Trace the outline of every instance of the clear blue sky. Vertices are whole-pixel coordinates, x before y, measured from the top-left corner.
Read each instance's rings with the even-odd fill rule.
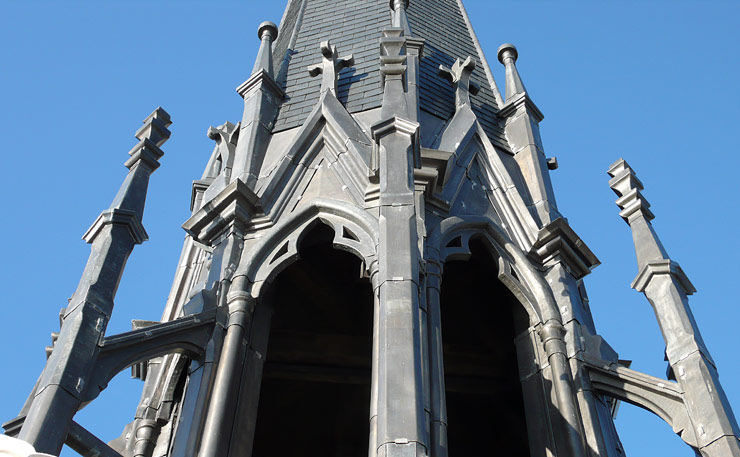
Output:
[[[241,119],[241,100],[233,89],[248,77],[258,45],[255,28],[262,20],[280,21],[284,1],[200,2],[1,2],[0,23],[0,135],[3,139],[4,215],[0,230],[6,251],[0,274],[5,281],[0,338],[4,371],[1,382],[0,418],[4,421],[16,415],[43,366],[50,332],[59,330],[57,314],[74,291],[90,250],[79,238],[110,201],[126,173],[123,165],[141,120],[160,104],[173,116],[172,138],[164,147],[162,166],[152,177],[144,223],[151,239],[134,251],[121,284],[109,333],[129,330],[131,318],[158,320],[169,291],[184,234],[180,226],[188,216],[191,181],[199,178],[214,144],[205,136],[208,126]],[[605,171],[613,161],[623,156],[637,171],[656,216],[654,224],[672,257],[680,263],[699,291],[690,301],[731,402],[740,414],[739,302],[735,287],[738,283],[737,207],[739,155],[737,149],[740,62],[738,57],[740,2],[633,1],[610,2],[466,0],[467,9],[500,87],[504,74],[494,55],[499,44],[512,41],[519,48],[518,68],[533,99],[547,116],[541,125],[546,154],[558,157],[560,168],[552,173],[559,208],[602,262],[586,281],[598,330],[633,368],[658,376],[664,375],[663,342],[648,301],[628,287],[637,272],[629,229],[619,217]],[[616,423],[629,456],[694,456],[659,418],[629,405],[623,405]],[[107,441],[116,437],[133,415],[142,384],[123,373],[98,400],[76,416],[78,421]]]

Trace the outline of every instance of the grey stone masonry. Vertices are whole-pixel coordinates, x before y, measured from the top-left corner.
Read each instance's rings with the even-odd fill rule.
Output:
[[[738,426],[687,300],[694,287],[662,245],[650,221],[654,219],[634,171],[621,159],[608,170],[622,215],[632,230],[639,272],[632,286],[649,298],[666,343],[667,380],[634,371],[597,332],[583,280],[600,262],[557,208],[549,174],[558,164],[546,156],[538,128],[544,116],[529,97],[515,64],[519,54],[513,44],[502,44],[497,56],[506,69],[505,102],[492,77],[460,0],[289,0],[280,27],[265,21],[258,27],[259,50],[250,74],[236,90],[244,102],[241,120],[208,129],[215,146],[200,180],[192,182],[191,215],[181,226],[188,234],[161,322],[136,321],[131,332],[105,336],[118,284],[132,247],[148,238],[141,223],[149,177],[159,164],[160,147],[169,137],[169,115],[159,108],[145,120],[126,164],[130,171],[113,202],[84,235],[92,251],[76,293],[65,310],[45,368],[17,417],[2,425],[8,435],[21,438],[42,452],[57,454],[64,443],[83,455],[110,457],[267,457],[279,455],[340,455],[348,457],[440,457],[493,454],[536,457],[625,457],[613,421],[620,400],[658,414],[697,454],[706,457],[740,457]],[[97,397],[116,374],[130,366],[145,385],[135,415],[118,438],[106,444],[73,421],[77,410]]]
[[[611,166],[608,173],[611,177],[610,186],[619,197],[616,204],[621,208],[620,215],[631,227],[634,241],[639,272],[632,286],[646,296],[653,308],[666,344],[666,357],[669,364],[669,377],[677,382],[684,394],[683,402],[692,427],[680,436],[705,457],[740,457],[740,430],[719,380],[717,369],[704,342],[688,302],[688,296],[696,291],[677,262],[671,260],[652,226],[653,213],[649,210],[650,205],[641,193],[643,185],[626,162],[621,158]]]
[[[129,173],[108,210],[102,212],[83,238],[91,245],[91,253],[77,289],[63,315],[63,321],[57,341],[35,388],[19,437],[33,445],[38,451],[58,454],[71,431],[74,415],[82,405],[96,397],[106,386],[97,384],[91,375],[101,349],[100,345],[113,310],[115,294],[127,260],[134,246],[148,239],[141,223],[150,174],[159,166],[158,160],[163,154],[159,147],[171,136],[167,128],[171,123],[169,115],[159,107],[143,121],[145,125],[135,133],[140,142],[129,152],[131,157],[126,163]]]

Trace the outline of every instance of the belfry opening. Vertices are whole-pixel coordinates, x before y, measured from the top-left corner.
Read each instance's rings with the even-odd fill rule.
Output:
[[[266,359],[263,371],[252,455],[261,457],[315,455],[357,457],[368,455],[368,442],[373,318],[373,295],[370,281],[362,275],[362,261],[353,254],[333,248],[334,230],[318,222],[303,237],[299,244],[299,259],[279,274],[271,286],[266,298],[273,310]]]
[[[496,443],[497,454],[518,457],[530,457],[524,407],[514,337],[528,327],[528,320],[525,310],[512,294],[497,277],[497,265],[482,241],[473,239],[470,243],[471,257],[467,260],[452,260],[445,263],[441,286],[441,324],[443,348],[449,455],[486,455],[490,450],[490,443]]]

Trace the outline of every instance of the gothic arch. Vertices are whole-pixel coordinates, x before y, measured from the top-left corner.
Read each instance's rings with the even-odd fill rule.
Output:
[[[378,241],[377,220],[364,211],[342,201],[321,198],[317,198],[287,217],[277,225],[247,253],[243,257],[234,277],[245,276],[248,280],[247,292],[255,298],[259,297],[263,285],[274,279],[278,273],[298,259],[298,247],[303,236],[318,223],[323,223],[331,227],[335,233],[333,244],[335,248],[347,251],[362,259],[368,272],[372,275],[377,268],[377,247]]]
[[[505,232],[490,219],[478,216],[455,216],[444,220],[433,230],[428,239],[429,249],[436,251],[437,259],[440,263],[456,259],[464,260],[470,257],[469,241],[476,237],[485,240],[490,252],[499,264],[499,278],[515,296],[530,315],[530,325],[543,324],[552,321],[562,324],[562,318],[551,291],[540,274],[528,260],[524,252],[520,250]]]
[[[534,327],[546,356],[552,371],[552,387],[556,397],[557,409],[568,432],[562,445],[573,456],[584,456],[583,440],[584,434],[583,425],[578,419],[580,415],[575,389],[564,338],[566,330],[563,326],[561,316],[553,295],[541,272],[534,267],[524,253],[501,228],[488,218],[479,216],[456,216],[444,220],[433,229],[427,240],[427,259],[439,266],[447,259],[464,259],[471,254],[467,244],[473,236],[482,237],[489,245],[491,254],[499,263],[499,277],[504,284],[530,314],[530,325]]]

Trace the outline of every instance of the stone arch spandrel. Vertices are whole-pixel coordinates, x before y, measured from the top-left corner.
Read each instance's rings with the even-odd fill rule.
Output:
[[[298,247],[303,235],[318,223],[322,223],[331,227],[335,233],[333,244],[335,248],[354,254],[363,260],[366,269],[372,274],[377,267],[378,221],[365,211],[345,202],[329,199],[317,198],[288,216],[271,229],[247,252],[242,257],[234,277],[243,276],[248,280],[247,292],[255,298],[259,296],[263,285],[270,282],[278,273],[295,261],[298,257]]]

